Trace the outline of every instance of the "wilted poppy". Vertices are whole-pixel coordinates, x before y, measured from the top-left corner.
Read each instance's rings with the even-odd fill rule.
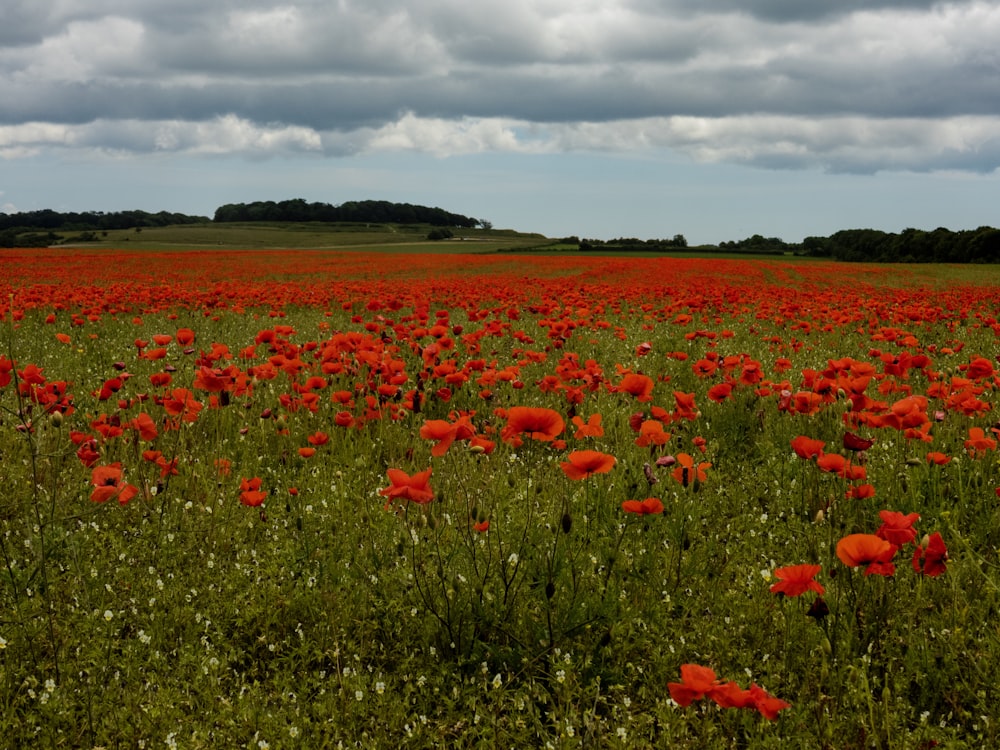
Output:
[[[868,450],[874,444],[874,440],[861,438],[860,436],[850,432],[845,432],[843,439],[843,444],[845,449],[856,452]]]

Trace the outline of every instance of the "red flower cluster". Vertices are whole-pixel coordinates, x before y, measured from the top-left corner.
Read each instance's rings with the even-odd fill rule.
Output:
[[[731,681],[724,683],[717,679],[714,671],[710,668],[693,664],[683,664],[681,668],[681,682],[669,682],[668,687],[671,696],[678,705],[686,707],[696,700],[708,698],[723,708],[749,708],[757,710],[761,715],[770,720],[776,720],[780,711],[790,708],[790,704],[771,695],[755,684],[744,690],[736,683]]]

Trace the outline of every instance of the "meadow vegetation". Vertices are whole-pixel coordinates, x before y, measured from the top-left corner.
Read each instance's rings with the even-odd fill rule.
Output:
[[[995,270],[705,259],[397,254],[291,251],[130,252],[50,250],[0,252],[5,273],[0,344],[0,735],[10,747],[732,747],[915,748],[1000,745],[994,683],[1000,667],[1000,511],[995,401],[1000,277]]]

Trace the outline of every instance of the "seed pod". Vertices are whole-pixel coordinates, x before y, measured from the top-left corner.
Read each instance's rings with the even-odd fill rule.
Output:
[[[571,530],[572,526],[572,518],[569,512],[565,512],[562,517],[561,521],[561,525],[562,529],[565,534],[569,534]]]

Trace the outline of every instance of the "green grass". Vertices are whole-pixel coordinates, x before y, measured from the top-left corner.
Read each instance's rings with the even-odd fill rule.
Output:
[[[546,241],[541,235],[518,233],[507,230],[453,229],[455,237],[446,241],[429,242],[425,237],[434,228],[427,225],[409,225],[286,223],[208,223],[112,231],[97,233],[98,241],[81,243],[80,247],[160,250],[165,249],[334,249],[397,252],[490,252],[535,245]],[[60,236],[69,240],[78,233],[63,232]]]

